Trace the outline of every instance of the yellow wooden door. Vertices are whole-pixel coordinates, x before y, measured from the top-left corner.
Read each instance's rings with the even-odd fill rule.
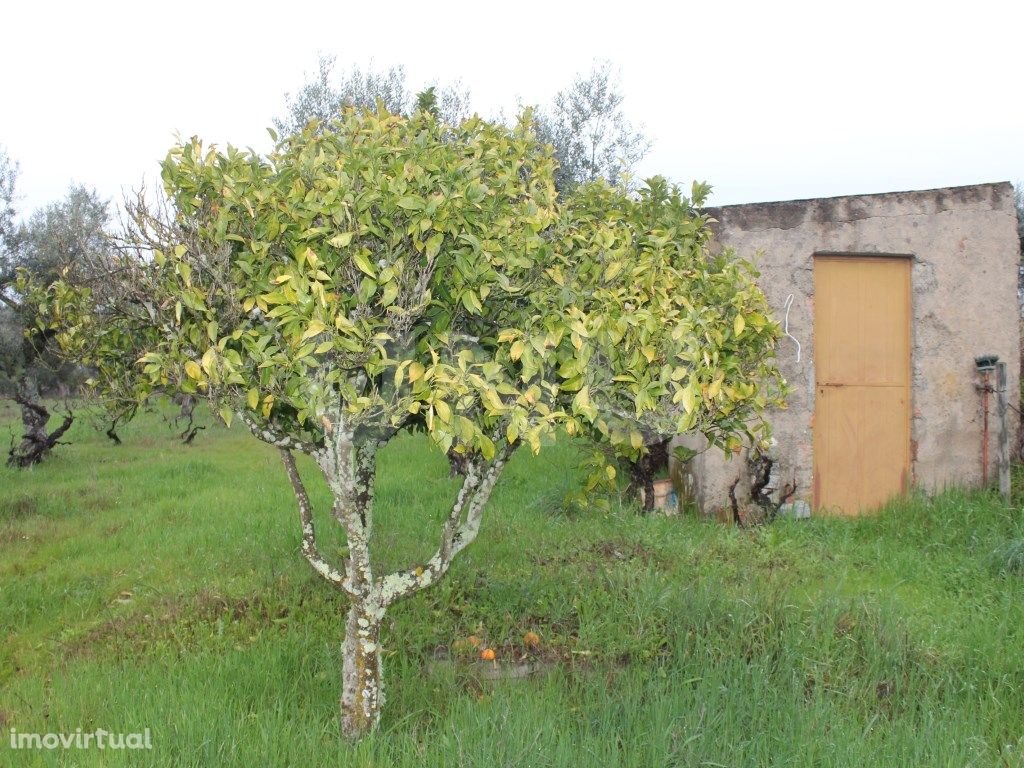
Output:
[[[826,514],[855,515],[875,509],[908,488],[910,464],[910,259],[897,257],[819,256],[814,261],[815,299],[815,355],[816,399],[813,434],[814,508]]]

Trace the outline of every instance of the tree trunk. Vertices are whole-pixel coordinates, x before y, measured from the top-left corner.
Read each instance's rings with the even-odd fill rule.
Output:
[[[345,638],[342,646],[343,666],[341,703],[341,736],[351,741],[357,741],[371,731],[378,723],[383,702],[380,638],[380,622],[384,610],[376,606],[354,601],[348,613]]]
[[[17,453],[21,455],[27,455],[38,445],[44,444],[47,438],[46,427],[50,416],[41,405],[38,383],[34,371],[29,369],[24,374],[17,386],[16,400],[20,408],[23,432],[22,442]]]
[[[644,511],[649,512],[654,510],[654,480],[656,473],[668,466],[668,439],[647,445],[647,452],[635,462],[629,462],[630,483],[627,489],[627,495],[633,498],[642,498]]]
[[[651,512],[654,508],[654,473],[650,466],[649,458],[646,454],[637,461],[629,463],[630,482],[627,491],[627,496],[638,501],[642,501],[642,507],[645,512]]]
[[[19,444],[11,447],[8,454],[7,466],[25,468],[41,462],[57,444],[73,422],[73,415],[69,413],[65,415],[63,422],[51,433],[46,432],[51,413],[40,401],[39,389],[35,371],[30,368],[25,371],[17,385],[13,400],[20,406],[23,429],[23,435]]]

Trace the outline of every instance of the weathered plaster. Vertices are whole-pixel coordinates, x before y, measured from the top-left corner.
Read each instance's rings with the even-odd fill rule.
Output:
[[[973,357],[992,352],[1008,363],[1010,404],[1019,408],[1020,315],[1017,289],[1019,253],[1013,192],[1009,182],[934,190],[730,206],[710,210],[719,242],[754,260],[761,273],[759,282],[781,324],[787,297],[793,294],[788,326],[802,346],[798,363],[794,341],[783,337],[778,350],[779,366],[793,390],[786,409],[771,413],[775,444],[770,454],[775,463],[768,489],[774,501],[812,501],[812,433],[815,398],[813,257],[817,253],[907,254],[912,258],[912,472],[914,485],[930,492],[954,485],[978,485],[981,480],[981,409]],[[750,493],[745,455],[728,460],[714,448],[699,455],[689,465],[693,499],[706,514],[719,514],[730,507],[729,489],[737,480],[736,494]],[[1011,445],[1015,445],[1018,422],[1011,410]],[[995,458],[995,413],[993,397],[991,457]],[[701,447],[699,438],[679,438],[693,447]],[[795,487],[788,500],[781,497]]]

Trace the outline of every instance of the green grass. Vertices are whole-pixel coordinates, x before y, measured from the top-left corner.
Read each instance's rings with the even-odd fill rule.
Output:
[[[0,765],[289,766],[1022,766],[1024,751],[1024,513],[986,492],[910,499],[871,519],[785,521],[747,532],[689,519],[644,518],[627,509],[570,513],[559,500],[577,474],[578,451],[569,442],[515,458],[496,489],[479,539],[458,559],[444,583],[394,607],[385,631],[387,704],[380,730],[353,749],[336,735],[344,600],[314,576],[300,554],[296,508],[277,455],[238,429],[208,429],[185,448],[154,415],[124,427],[121,448],[80,424],[48,463],[29,471],[0,473]],[[387,448],[379,476],[375,555],[389,567],[410,564],[432,552],[443,512],[455,490],[442,457],[411,437]],[[151,728],[153,751],[11,751],[6,732],[73,732],[78,728],[128,732]],[[492,681],[488,666],[456,648],[474,633],[507,665],[524,655],[521,636],[530,629],[543,638],[533,676]],[[337,556],[344,542],[327,517],[328,493],[305,462],[326,553]]]

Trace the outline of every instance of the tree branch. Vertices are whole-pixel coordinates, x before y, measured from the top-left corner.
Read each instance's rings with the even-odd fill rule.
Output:
[[[322,558],[317,548],[311,504],[297,469],[293,454],[288,450],[281,447],[280,452],[284,466],[298,503],[299,513],[302,529],[302,539],[301,550],[306,559],[317,573],[331,583],[354,596],[350,584],[338,570]]]
[[[262,425],[258,423],[242,410],[236,413],[241,422],[247,426],[255,437],[275,447],[285,450],[297,450],[310,455],[315,454],[318,449],[316,445],[294,438],[283,433],[268,424]]]
[[[423,565],[383,577],[380,590],[382,604],[386,606],[398,600],[432,585],[447,572],[455,556],[475,539],[479,531],[483,511],[491,493],[514,448],[508,445],[484,471],[482,461],[470,461],[461,488],[442,530],[441,541],[433,557]],[[465,520],[459,523],[465,510]]]

